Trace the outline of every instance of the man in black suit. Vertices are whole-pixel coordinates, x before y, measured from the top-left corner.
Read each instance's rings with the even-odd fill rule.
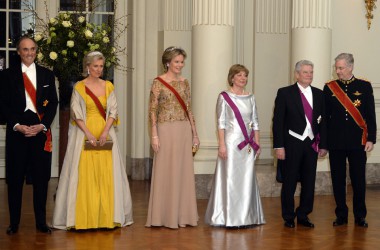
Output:
[[[336,207],[335,211],[336,219],[333,223],[333,226],[340,226],[348,223],[348,208],[346,204],[346,161],[348,158],[349,166],[349,171],[353,193],[353,211],[356,225],[362,227],[369,227],[365,219],[367,213],[365,200],[366,182],[365,172],[367,158],[366,153],[372,150],[376,141],[376,136],[377,130],[374,98],[373,91],[371,84],[367,81],[355,78],[353,74],[354,60],[353,55],[348,53],[342,53],[335,58],[335,69],[338,79],[327,83],[324,88],[326,107],[326,118],[328,134],[328,147],[332,181]]]
[[[50,126],[55,116],[58,104],[58,100],[55,85],[55,78],[53,72],[34,63],[36,57],[37,45],[34,40],[26,36],[21,38],[17,44],[17,52],[21,59],[21,63],[10,67],[2,72],[0,80],[1,92],[1,107],[5,115],[6,123],[6,178],[8,189],[8,199],[10,218],[10,224],[6,232],[10,235],[17,233],[20,221],[23,186],[25,179],[33,184],[33,199],[36,227],[38,231],[45,233],[51,233],[51,229],[46,225],[46,205],[48,185],[51,169],[51,147],[52,147]]]
[[[273,122],[273,146],[275,150],[275,154],[278,160],[278,165],[283,163],[283,181],[281,193],[282,215],[285,222],[285,226],[291,228],[295,227],[294,219],[297,217],[297,224],[307,227],[313,228],[314,224],[309,220],[308,215],[313,209],[315,181],[318,155],[322,157],[326,155],[326,128],[324,120],[325,107],[323,93],[320,89],[310,86],[313,79],[313,63],[307,60],[303,60],[296,63],[295,68],[296,83],[278,90],[275,104]],[[295,211],[294,207],[294,195],[298,180],[301,184],[300,204]]]

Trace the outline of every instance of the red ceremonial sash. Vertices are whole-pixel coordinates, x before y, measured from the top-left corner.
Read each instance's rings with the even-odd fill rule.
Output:
[[[36,90],[34,86],[31,82],[29,78],[25,72],[24,71],[23,76],[24,86],[27,93],[31,99],[37,113],[38,114],[36,103]]]
[[[39,114],[37,109],[36,90],[34,86],[25,72],[23,74],[23,80],[25,89],[29,97],[30,97],[40,121],[41,121],[44,115],[45,114]],[[48,152],[52,152],[52,137],[51,130],[50,128],[45,132],[46,138],[45,144],[44,146],[44,150]]]
[[[106,119],[106,114],[105,110],[104,110],[102,105],[99,100],[93,92],[91,92],[91,91],[86,85],[85,88],[86,94],[87,94],[91,97],[98,109],[100,113],[104,119],[105,121]]]
[[[340,87],[336,81],[333,81],[327,84],[327,85],[338,100],[342,105],[350,114],[359,127],[363,130],[362,137],[362,145],[365,145],[367,141],[367,131],[368,133],[367,125],[360,112],[355,106],[352,102],[351,100],[346,94]]]
[[[158,77],[156,79],[158,80],[173,93],[176,97],[178,101],[182,107],[186,114],[190,122],[190,119],[186,105],[183,100],[178,93],[172,86],[165,82],[162,78]]]

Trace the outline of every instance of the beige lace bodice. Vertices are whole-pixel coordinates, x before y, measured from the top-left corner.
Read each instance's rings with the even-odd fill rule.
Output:
[[[166,87],[162,83],[155,79],[152,85],[150,95],[149,114],[149,118],[152,126],[156,126],[158,122],[159,123],[188,120],[187,116],[185,112],[174,94]],[[190,118],[195,123],[194,117],[191,110],[191,97],[189,84],[186,79],[183,81],[173,81],[169,83],[178,93],[180,95],[187,107]]]

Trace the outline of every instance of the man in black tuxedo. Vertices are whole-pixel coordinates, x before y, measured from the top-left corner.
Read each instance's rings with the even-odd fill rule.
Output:
[[[308,215],[313,209],[315,181],[318,155],[322,157],[327,154],[326,145],[326,127],[324,119],[325,107],[323,93],[320,89],[310,86],[313,79],[313,63],[306,60],[301,60],[295,66],[295,74],[297,81],[295,84],[285,87],[279,89],[276,96],[273,121],[273,146],[275,150],[275,154],[278,160],[278,165],[283,163],[283,181],[281,193],[282,215],[285,222],[285,226],[291,228],[295,227],[294,219],[297,217],[297,224],[307,227],[314,227],[314,224],[309,220]],[[300,204],[294,211],[294,195],[298,180],[301,184]]]
[[[21,63],[10,67],[2,72],[0,80],[1,92],[1,108],[5,115],[6,123],[6,178],[8,189],[8,199],[10,218],[10,224],[6,232],[10,235],[17,233],[20,222],[23,186],[25,179],[33,184],[33,199],[36,227],[38,231],[45,233],[51,233],[51,229],[46,225],[46,207],[47,193],[51,170],[51,159],[52,155],[51,150],[51,135],[50,126],[55,116],[58,104],[58,100],[55,85],[55,78],[53,72],[34,63],[36,57],[37,45],[35,41],[30,38],[25,36],[20,39],[17,44],[17,52],[21,59]]]
[[[332,181],[336,207],[335,211],[336,219],[333,223],[333,226],[340,226],[348,223],[348,208],[346,204],[346,160],[348,160],[349,166],[349,171],[353,193],[353,211],[356,225],[362,227],[369,227],[365,219],[367,213],[365,200],[366,182],[366,164],[367,158],[366,153],[372,150],[376,141],[377,130],[374,98],[372,86],[369,82],[361,79],[355,78],[353,74],[354,60],[353,55],[348,53],[342,53],[335,58],[335,69],[338,79],[327,83],[324,88],[325,99],[326,103],[326,118],[328,134],[328,147]]]

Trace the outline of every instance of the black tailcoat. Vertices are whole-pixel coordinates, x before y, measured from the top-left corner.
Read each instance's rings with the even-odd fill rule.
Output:
[[[45,210],[47,190],[47,184],[50,178],[51,166],[51,153],[44,150],[45,141],[47,137],[45,132],[41,132],[32,137],[26,137],[21,133],[13,129],[16,124],[27,125],[43,124],[48,130],[54,119],[57,109],[58,101],[55,84],[55,78],[53,72],[36,64],[36,108],[39,114],[44,116],[41,120],[36,114],[29,110],[25,112],[26,104],[26,96],[20,63],[7,69],[1,72],[0,82],[1,94],[1,109],[5,115],[6,125],[6,178],[8,186],[8,198],[11,221],[11,224],[18,225],[20,218],[22,194],[22,187],[26,176],[30,176],[33,184],[35,213],[36,217],[36,224],[45,224]]]
[[[278,165],[283,165],[283,182],[281,194],[282,210],[282,217],[286,220],[293,220],[296,215],[300,219],[306,219],[308,214],[312,212],[313,206],[316,170],[318,154],[311,147],[312,141],[307,137],[303,142],[289,134],[289,129],[301,136],[304,132],[307,124],[300,93],[297,83],[292,85],[278,89],[275,104],[273,122],[273,148],[285,148],[285,161],[278,160]],[[313,101],[313,115],[312,122],[313,134],[320,136],[319,148],[326,149],[326,138],[325,111],[323,92],[319,89],[311,86]],[[301,194],[300,204],[296,211],[294,211],[294,194],[297,183],[297,180],[301,182],[302,189]]]

